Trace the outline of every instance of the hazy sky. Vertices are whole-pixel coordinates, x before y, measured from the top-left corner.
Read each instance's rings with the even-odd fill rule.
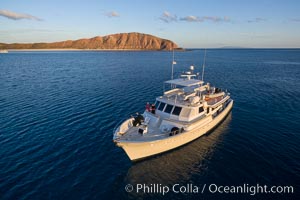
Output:
[[[201,48],[230,46],[249,47],[300,47],[300,0],[249,0],[245,1],[239,0],[153,0],[149,1],[135,0],[57,0],[0,0],[0,42],[6,43],[23,42],[50,42],[71,39],[87,38],[115,33],[130,32],[141,32],[172,40],[182,47],[197,47]]]

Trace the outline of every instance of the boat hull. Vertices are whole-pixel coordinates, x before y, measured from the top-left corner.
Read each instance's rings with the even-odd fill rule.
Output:
[[[205,125],[177,135],[168,137],[169,138],[159,140],[144,142],[120,141],[116,143],[119,147],[123,148],[126,153],[130,159],[130,160],[134,161],[138,160],[155,155],[171,150],[186,144],[194,140],[207,133],[216,127],[228,115],[232,108],[233,104],[233,100],[232,100],[223,111],[219,115],[214,118],[213,119],[211,115],[211,120]]]

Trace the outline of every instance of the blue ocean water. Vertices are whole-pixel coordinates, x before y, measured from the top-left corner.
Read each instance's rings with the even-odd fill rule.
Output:
[[[168,52],[13,52],[0,55],[0,199],[171,199],[296,199],[300,193],[300,101],[300,49],[208,49],[204,79],[214,85],[230,91],[235,103],[232,112],[214,131],[185,146],[167,153],[136,163],[131,163],[122,149],[116,147],[112,141],[112,132],[115,125],[137,111],[142,112],[147,101],[152,102],[163,93],[163,81],[170,79],[172,53]],[[191,184],[198,186],[213,184],[228,186],[248,185],[293,186],[295,194],[228,194],[212,193],[207,190],[203,193],[178,193],[170,192],[164,195],[153,192],[126,192],[124,188],[128,184],[134,185],[139,184],[170,186],[177,184],[184,186]],[[200,72],[203,61],[203,49],[175,53],[176,62],[175,71],[177,75],[192,64]]]

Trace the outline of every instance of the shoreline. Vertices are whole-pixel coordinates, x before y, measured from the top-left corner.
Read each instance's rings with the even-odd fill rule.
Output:
[[[6,50],[9,52],[26,52],[24,51],[32,52],[37,52],[56,51],[100,51],[98,52],[113,51],[127,52],[131,51],[133,52],[144,51],[148,51],[152,52],[154,51],[169,52],[173,50],[168,50],[150,49],[84,49],[66,48],[62,48],[64,49],[59,48],[55,49],[4,49],[2,50]],[[204,50],[204,49],[223,50],[299,50],[300,48],[300,47],[298,48],[180,48],[174,49],[174,51],[178,52],[183,51]]]
[[[10,52],[14,52],[31,51],[167,51],[173,51],[171,50],[150,49],[80,49],[66,48],[62,49],[58,48],[60,49],[6,49]],[[182,49],[178,50],[178,49],[174,51],[185,51]]]

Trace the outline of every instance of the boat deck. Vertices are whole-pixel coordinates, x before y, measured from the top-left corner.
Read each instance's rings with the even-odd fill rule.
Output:
[[[119,138],[120,140],[124,141],[128,140],[126,141],[152,141],[156,140],[163,139],[169,136],[169,132],[165,133],[161,132],[162,131],[157,128],[153,127],[148,127],[148,129],[147,133],[143,134],[139,133],[138,131],[139,127],[131,127],[126,133]]]

